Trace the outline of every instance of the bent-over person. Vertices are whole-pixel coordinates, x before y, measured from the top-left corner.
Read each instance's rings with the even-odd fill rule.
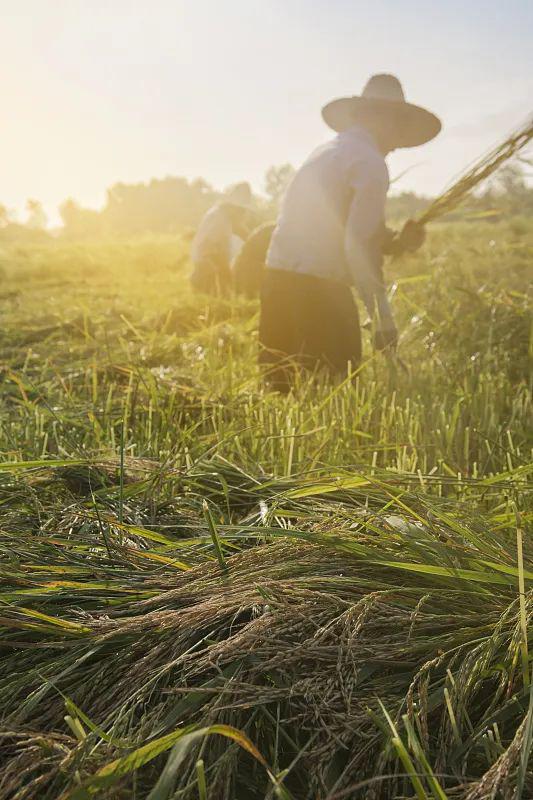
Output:
[[[211,294],[227,294],[231,286],[231,263],[233,255],[233,239],[235,235],[243,239],[247,237],[250,221],[252,196],[249,184],[241,183],[228,192],[225,198],[216,203],[203,217],[192,242],[191,251],[191,259],[193,263],[193,270],[190,278],[193,288],[200,292]]]
[[[396,148],[418,146],[434,138],[442,127],[439,119],[427,110],[406,102],[401,84],[393,75],[373,75],[360,96],[334,100],[322,109],[323,120],[337,133],[336,137],[313,152],[296,174],[287,190],[268,253],[261,294],[260,339],[260,363],[266,367],[266,376],[273,388],[283,391],[290,389],[299,365],[311,369],[324,365],[332,374],[346,375],[350,364],[353,370],[360,363],[362,350],[359,317],[350,286],[355,285],[372,320],[374,331],[374,346],[379,349],[396,346],[397,331],[387,296],[382,271],[384,243],[395,253],[418,248],[424,239],[424,230],[411,223],[390,243],[385,226],[385,203],[390,180],[384,157]]]

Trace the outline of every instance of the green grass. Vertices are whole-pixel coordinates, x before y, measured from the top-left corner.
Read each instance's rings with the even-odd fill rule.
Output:
[[[533,792],[531,671],[533,552],[532,334],[530,296],[533,225],[520,222],[437,225],[422,253],[393,265],[390,277],[401,335],[400,362],[367,352],[361,370],[334,384],[304,376],[293,395],[284,397],[265,391],[256,366],[257,304],[239,299],[208,300],[190,295],[184,245],[175,239],[10,247],[1,252],[0,583],[0,797],[12,800],[31,798],[296,798],[526,798]]]

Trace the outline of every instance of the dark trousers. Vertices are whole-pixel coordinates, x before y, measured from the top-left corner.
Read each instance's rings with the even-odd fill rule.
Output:
[[[359,365],[361,358],[361,337],[358,312],[350,287],[338,282],[299,273],[274,269],[266,269],[263,277],[259,334],[260,349],[259,362],[266,367],[266,377],[273,388],[286,392],[290,389],[299,367],[312,370],[323,365],[334,375],[346,375],[349,362],[354,369]]]
[[[231,285],[231,271],[229,266],[224,259],[213,256],[210,258],[205,258],[199,262],[195,263],[190,279],[192,285],[195,290],[206,294],[217,295],[225,295],[229,292]]]

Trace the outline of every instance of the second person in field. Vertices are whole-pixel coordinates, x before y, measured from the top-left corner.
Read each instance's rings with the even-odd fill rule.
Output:
[[[237,246],[246,238],[251,224],[255,217],[252,210],[252,193],[249,184],[245,182],[236,185],[227,192],[225,197],[218,202],[204,215],[194,237],[191,248],[191,259],[193,263],[193,270],[190,278],[193,289],[208,294],[228,294],[232,284],[231,264]]]

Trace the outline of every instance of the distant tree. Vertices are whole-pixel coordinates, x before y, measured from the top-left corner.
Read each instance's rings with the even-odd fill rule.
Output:
[[[392,220],[404,220],[414,217],[424,210],[429,204],[430,198],[411,192],[403,192],[396,195],[390,195],[387,199],[387,217]]]
[[[511,162],[498,171],[496,178],[496,182],[497,192],[504,195],[506,201],[507,209],[511,214],[530,213],[533,209],[533,190],[526,184],[526,177],[522,165],[517,162]]]
[[[50,235],[43,225],[39,225],[31,226],[27,224],[22,224],[16,221],[11,211],[4,205],[0,203],[0,241],[3,243],[13,242],[26,243],[41,243],[50,239]],[[41,205],[35,201],[37,207]],[[29,209],[28,203],[26,208]]]
[[[520,164],[511,162],[502,167],[496,174],[495,178],[495,182],[502,192],[508,195],[522,195],[527,189],[524,172]]]
[[[9,224],[10,219],[9,218],[9,212],[6,206],[0,203],[0,227],[4,227]]]
[[[531,215],[533,211],[533,189],[528,181],[528,175],[524,169],[524,164],[530,166],[526,159],[521,159],[507,164],[498,170],[487,184],[483,185],[480,191],[468,200],[467,206],[472,210],[493,211],[502,214],[516,214]]]
[[[273,204],[278,206],[287,188],[295,173],[294,167],[289,162],[278,166],[274,165],[269,168],[265,175],[265,191]]]
[[[67,236],[75,238],[81,238],[98,235],[102,232],[102,221],[100,212],[90,209],[83,208],[73,199],[69,198],[60,206],[59,210],[64,228],[64,232]]]
[[[196,226],[204,213],[216,200],[218,195],[204,179],[196,179],[191,182],[182,177],[168,177],[163,179],[153,179],[148,183],[129,184],[117,183],[108,190],[106,205],[102,213],[103,223],[106,230],[116,233],[129,234],[142,232],[163,233],[171,233]]]
[[[104,208],[100,212],[83,208],[71,197],[59,207],[65,234],[72,237],[94,235],[129,236],[146,233],[171,234],[188,232],[192,235],[206,211],[223,195],[215,190],[202,177],[190,180],[183,177],[169,176],[162,179],[153,179],[146,183],[129,184],[121,182],[115,184],[108,189]],[[261,201],[255,198],[260,211]],[[260,221],[264,218],[259,213]]]
[[[34,230],[42,230],[46,228],[47,220],[47,216],[40,201],[33,199],[28,199],[26,205],[26,209],[28,213],[28,217],[26,223],[28,227]]]
[[[192,180],[190,187],[196,192],[212,195],[214,191],[208,182],[204,178],[199,177]]]

